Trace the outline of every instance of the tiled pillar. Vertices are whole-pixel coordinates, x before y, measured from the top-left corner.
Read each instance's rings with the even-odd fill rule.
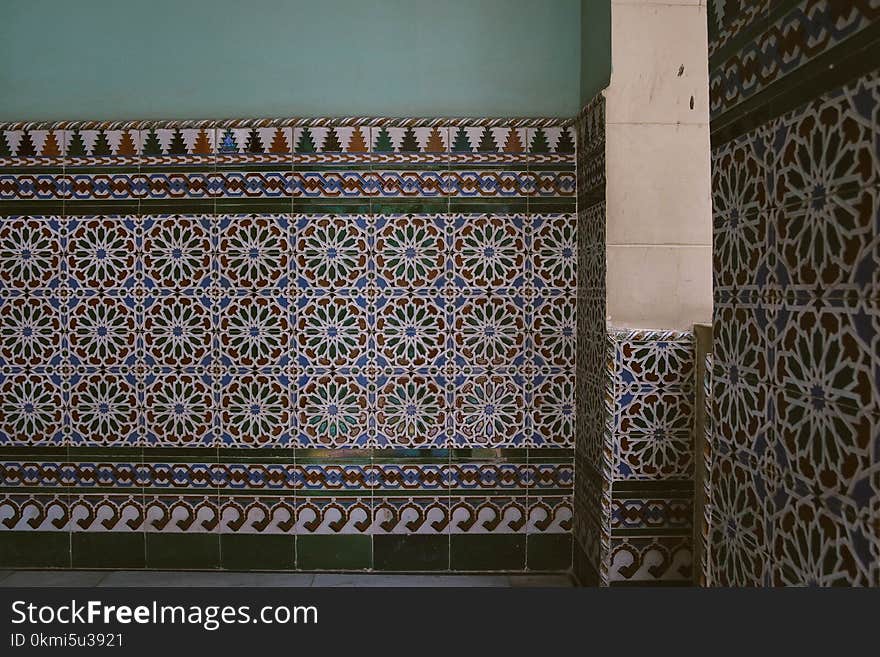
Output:
[[[610,87],[580,114],[578,159],[579,265],[578,436],[576,446],[575,571],[583,584],[689,583],[692,579],[694,439],[694,324],[711,319],[711,234],[705,8],[699,1],[666,2],[612,1],[612,77]],[[601,133],[601,148],[589,147]],[[601,107],[601,131],[594,126]]]

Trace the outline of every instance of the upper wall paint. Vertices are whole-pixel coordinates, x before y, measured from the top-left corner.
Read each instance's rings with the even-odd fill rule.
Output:
[[[4,0],[0,30],[0,120],[155,119],[330,115],[449,116],[572,116],[580,109],[581,0],[210,0],[150,0],[146,2],[111,0]]]
[[[580,80],[580,106],[585,105],[600,91],[609,86],[612,67],[611,62],[611,0],[581,0],[581,57]]]

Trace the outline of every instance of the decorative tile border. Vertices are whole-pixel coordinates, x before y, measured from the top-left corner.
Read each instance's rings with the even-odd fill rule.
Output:
[[[612,586],[624,584],[634,584],[643,586],[647,583],[670,584],[690,584],[692,575],[691,570],[691,542],[689,537],[628,537],[612,539],[611,544],[608,584]]]
[[[159,128],[168,129],[237,128],[237,129],[311,126],[322,127],[360,127],[369,126],[407,128],[424,127],[429,128],[447,126],[458,127],[465,126],[499,128],[507,127],[528,128],[569,127],[573,122],[572,118],[535,117],[512,118],[508,117],[449,117],[435,118],[413,117],[282,117],[278,118],[249,118],[227,119],[100,121],[18,122],[0,122],[0,130],[101,129],[106,130]]]
[[[100,489],[206,489],[236,491],[393,491],[470,490],[571,489],[574,481],[573,466],[569,463],[382,463],[367,464],[325,463],[304,464],[286,463],[143,462],[137,463],[120,461],[96,462],[35,461],[0,461],[0,488],[7,489],[26,487],[60,487]],[[320,457],[329,461],[333,456]]]
[[[778,81],[805,67],[811,60],[843,43],[861,31],[869,29],[880,17],[880,5],[874,0],[862,0],[852,3],[837,3],[830,0],[804,0],[769,26],[753,41],[749,41],[722,63],[714,63],[710,72],[710,112],[713,120]],[[749,14],[741,14],[741,22],[749,22]]]
[[[307,124],[243,127],[204,125],[196,128],[157,124],[134,127],[35,129],[28,127],[0,130],[0,166],[19,167],[60,166],[73,167],[134,165],[143,167],[211,165],[220,167],[243,164],[284,164],[296,166],[346,164],[359,166],[417,164],[459,166],[494,164],[575,164],[575,146],[573,128],[560,126],[462,125],[421,125],[398,127],[378,123],[365,125]]]
[[[450,534],[568,533],[571,528],[571,501],[569,497],[527,498],[500,496],[470,497],[427,497],[423,495],[408,497],[285,497],[203,494],[157,495],[136,496],[115,494],[7,494],[0,495],[0,524],[4,531],[118,532],[315,535]]]
[[[224,172],[211,173],[99,174],[68,175],[62,174],[26,174],[0,175],[0,201],[183,199],[294,198],[449,197],[488,197],[573,196],[575,189],[574,174],[567,172],[466,171],[452,172],[333,171],[315,172],[280,171],[274,172]]]

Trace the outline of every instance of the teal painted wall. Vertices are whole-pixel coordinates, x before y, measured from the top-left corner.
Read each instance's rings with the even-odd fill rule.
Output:
[[[584,105],[600,91],[609,85],[612,68],[611,55],[611,0],[581,0],[581,35],[580,104]]]
[[[581,108],[584,60],[591,81],[603,55],[589,56],[590,44],[581,44],[580,0],[146,0],[3,0],[0,15],[0,120],[112,119],[338,115],[443,116],[571,116]]]

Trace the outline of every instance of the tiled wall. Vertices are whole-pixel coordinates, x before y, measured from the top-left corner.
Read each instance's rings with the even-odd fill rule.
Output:
[[[843,2],[823,0],[733,3],[709,0],[709,14],[713,166],[715,330],[712,381],[713,422],[707,580],[714,585],[880,585],[880,252],[880,1]]]
[[[574,428],[577,234],[574,131],[557,120],[318,120],[260,122],[14,125],[0,127],[0,567],[49,566],[151,568],[465,570],[567,570],[571,564]]]

